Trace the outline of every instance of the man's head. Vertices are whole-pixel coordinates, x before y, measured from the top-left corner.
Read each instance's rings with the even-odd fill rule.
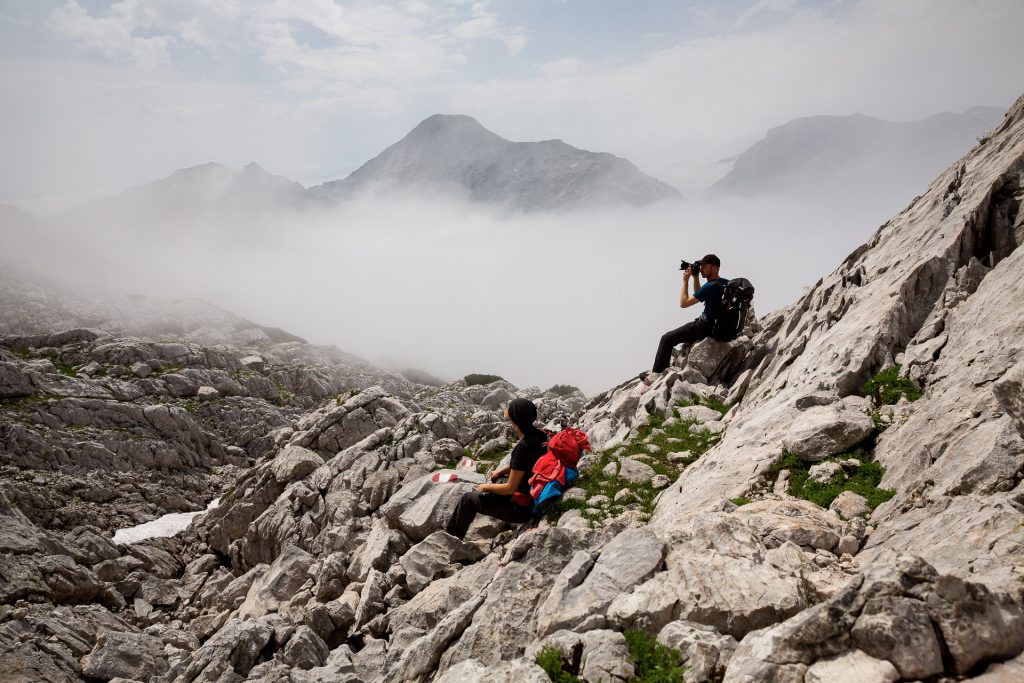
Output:
[[[713,279],[719,277],[720,259],[714,254],[706,254],[700,261],[700,274],[707,279]]]

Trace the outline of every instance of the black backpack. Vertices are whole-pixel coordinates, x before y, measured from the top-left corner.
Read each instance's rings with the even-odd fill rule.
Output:
[[[735,340],[743,330],[746,324],[754,291],[753,285],[744,278],[738,278],[727,281],[723,286],[723,291],[720,309],[712,324],[711,336],[716,340],[726,342]]]

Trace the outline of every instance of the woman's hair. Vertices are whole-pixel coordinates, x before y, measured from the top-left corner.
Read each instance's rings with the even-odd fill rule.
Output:
[[[534,423],[537,418],[537,409],[534,403],[527,399],[523,398],[516,398],[508,404],[507,413],[510,420],[525,434],[535,430]]]

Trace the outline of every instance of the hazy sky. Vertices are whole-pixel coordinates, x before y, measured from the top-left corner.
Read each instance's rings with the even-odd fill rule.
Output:
[[[0,0],[0,201],[43,212],[162,178],[177,169],[214,160],[236,169],[251,161],[307,185],[345,176],[433,113],[465,113],[512,141],[560,138],[580,148],[617,153],[684,191],[688,199],[642,209],[511,216],[438,198],[354,202],[321,215],[280,213],[227,224],[213,216],[178,224],[157,209],[123,225],[107,219],[71,227],[67,258],[42,257],[76,288],[203,298],[255,320],[374,359],[388,357],[451,378],[470,372],[497,372],[521,385],[569,382],[596,393],[650,366],[659,335],[697,315],[678,308],[678,260],[714,251],[722,257],[725,276],[746,276],[758,287],[754,306],[762,314],[792,301],[912,198],[839,194],[825,201],[702,199],[697,194],[729,169],[722,160],[743,151],[771,127],[803,115],[861,113],[899,121],[981,105],[1008,106],[1024,92],[1024,3],[1020,0],[696,1],[530,0],[333,2],[329,0]],[[17,243],[0,254],[16,258]]]
[[[1024,89],[1024,3],[1019,0],[656,1],[594,0],[371,1],[291,0],[0,0],[0,200],[31,208],[53,206],[160,178],[179,168],[213,160],[235,167],[251,161],[308,185],[344,176],[432,113],[468,113],[499,134],[516,141],[560,138],[585,149],[615,152],[687,192],[705,186],[728,170],[716,160],[736,154],[773,127],[797,116],[861,112],[901,121],[978,105],[1008,106]]]

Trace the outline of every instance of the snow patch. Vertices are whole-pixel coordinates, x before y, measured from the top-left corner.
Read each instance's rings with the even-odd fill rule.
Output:
[[[159,518],[136,526],[117,530],[113,539],[115,543],[124,544],[135,543],[149,538],[168,537],[175,535],[186,528],[195,517],[218,506],[220,499],[216,498],[210,502],[206,510],[186,513],[170,513]]]

